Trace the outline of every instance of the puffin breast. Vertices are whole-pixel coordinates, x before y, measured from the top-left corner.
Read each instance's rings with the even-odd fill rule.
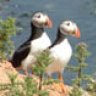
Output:
[[[50,55],[53,61],[51,64],[50,63],[46,69],[47,73],[50,72],[54,73],[55,72],[59,72],[57,71],[61,72],[65,70],[64,69],[69,61],[71,57],[72,53],[72,49],[68,41],[65,40],[63,43],[57,45],[50,49],[50,53],[52,53]]]
[[[50,46],[51,45],[51,41],[47,34],[44,32],[42,36],[39,38],[31,42],[31,52],[34,53],[40,51],[40,52],[44,50]]]

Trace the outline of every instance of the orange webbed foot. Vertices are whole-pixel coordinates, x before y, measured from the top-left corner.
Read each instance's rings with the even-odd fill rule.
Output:
[[[64,96],[67,96],[68,95],[68,91],[65,85],[64,84],[64,80],[62,75],[59,71],[58,75],[59,85],[62,92],[63,94],[64,92]]]
[[[59,83],[59,85],[61,89],[62,93],[64,93],[65,96],[69,95],[68,94],[68,91],[66,87],[63,83]]]

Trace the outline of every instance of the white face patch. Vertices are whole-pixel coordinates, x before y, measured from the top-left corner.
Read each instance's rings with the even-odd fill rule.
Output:
[[[74,22],[70,21],[65,21],[61,23],[60,26],[60,30],[63,34],[67,35],[76,30],[77,28],[77,26]]]
[[[37,27],[45,27],[45,23],[47,22],[48,18],[48,16],[47,15],[40,12],[36,13],[35,13],[32,18],[32,23]]]

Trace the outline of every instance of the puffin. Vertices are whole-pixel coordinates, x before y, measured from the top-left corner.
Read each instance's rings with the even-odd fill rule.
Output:
[[[38,54],[38,52],[42,52],[44,50],[49,46],[51,45],[51,41],[48,35],[44,30],[44,28],[51,28],[52,26],[52,21],[47,14],[44,13],[40,11],[41,12],[37,11],[39,12],[36,12],[32,15],[31,24],[30,23],[31,27],[31,34],[28,40],[26,41],[18,48],[17,49],[13,54],[13,55],[10,61],[11,62],[13,67],[17,69],[19,72],[19,70],[23,70],[24,72],[24,74],[29,75],[28,71],[36,61],[36,54]]]
[[[46,70],[45,70],[48,76],[49,77],[51,78],[53,73],[57,73],[58,75],[58,80],[60,81],[60,85],[64,93],[65,92],[66,94],[66,88],[64,86],[64,82],[63,75],[62,75],[64,71],[64,70],[71,58],[72,54],[72,48],[69,42],[67,37],[70,36],[77,37],[75,38],[80,38],[80,36],[81,34],[79,29],[76,23],[70,20],[65,20],[67,21],[64,21],[60,24],[58,29],[57,32],[57,36],[55,40],[51,46],[49,46],[50,58],[51,56],[52,60],[51,64],[49,64],[46,68]]]

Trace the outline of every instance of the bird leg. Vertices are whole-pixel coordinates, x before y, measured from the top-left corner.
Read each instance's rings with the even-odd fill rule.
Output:
[[[60,83],[59,84],[62,91],[65,95],[65,96],[69,93],[68,92],[64,84],[64,80],[61,73],[59,71],[58,76],[59,81],[60,79]]]
[[[58,76],[58,80],[59,78],[60,82],[64,83],[64,81],[61,73],[59,71]]]

